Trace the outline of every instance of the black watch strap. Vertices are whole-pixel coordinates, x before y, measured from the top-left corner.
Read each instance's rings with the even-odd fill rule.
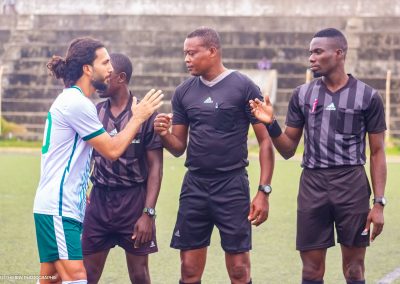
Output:
[[[268,195],[272,192],[272,188],[271,185],[267,184],[265,185],[259,185],[258,190],[263,192],[264,193]]]
[[[381,196],[383,197],[377,197],[373,199],[373,204],[376,204],[377,203],[384,207],[385,206],[387,202],[385,197]]]

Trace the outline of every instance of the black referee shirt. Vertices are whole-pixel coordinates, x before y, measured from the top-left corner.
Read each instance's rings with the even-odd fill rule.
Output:
[[[189,170],[207,174],[230,171],[236,169],[243,168],[248,165],[247,136],[250,123],[259,123],[251,113],[248,100],[258,98],[262,100],[260,89],[246,76],[236,71],[228,75],[212,87],[205,85],[199,77],[191,77],[176,88],[172,101],[173,115],[173,125],[189,125],[189,140],[185,165]]]
[[[146,155],[146,151],[162,148],[162,144],[159,136],[154,131],[153,124],[156,113],[142,124],[139,131],[127,149],[119,159],[114,162],[103,157],[93,149],[93,156],[95,163],[91,179],[93,183],[110,187],[114,187],[117,189],[126,188],[130,188],[147,181],[148,173],[148,164]],[[103,124],[105,130],[112,136],[116,135],[125,127],[132,115],[131,109],[132,103],[132,95],[125,109],[118,117],[114,117],[110,110],[110,101],[106,100],[97,104],[98,115],[100,120]]]
[[[386,130],[384,109],[381,97],[373,88],[349,75],[349,80],[344,87],[334,93],[327,89],[321,78],[300,86],[295,89],[289,104],[286,121],[286,125],[295,128],[304,128],[304,150],[302,166],[309,168],[326,168],[347,165],[364,165],[366,161],[365,149],[366,145],[366,133],[378,133]]]

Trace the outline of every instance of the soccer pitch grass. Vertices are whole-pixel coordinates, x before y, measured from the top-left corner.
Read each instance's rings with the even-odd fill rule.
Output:
[[[40,154],[19,153],[0,153],[0,226],[0,258],[0,275],[38,275],[39,265],[33,221],[32,206],[40,171]],[[253,283],[300,283],[301,275],[301,263],[298,253],[295,249],[296,203],[298,183],[301,170],[299,161],[287,161],[277,160],[272,184],[274,189],[270,199],[270,212],[268,221],[253,231],[253,249],[251,253]],[[165,156],[164,177],[161,191],[157,206],[157,235],[159,252],[150,256],[150,270],[152,282],[156,284],[177,283],[180,275],[179,251],[169,248],[170,239],[175,221],[180,187],[185,170],[183,164],[184,160]],[[400,266],[400,231],[399,220],[400,196],[398,192],[398,174],[400,170],[400,163],[389,163],[386,193],[388,205],[385,209],[385,227],[383,232],[367,251],[366,264],[366,283],[373,283]],[[202,283],[229,283],[224,262],[224,254],[221,248],[218,232],[215,228],[209,252]],[[123,250],[117,247],[110,252],[100,283],[129,283]],[[325,283],[345,283],[342,275],[339,245],[328,250],[325,279]],[[248,168],[253,197],[258,184],[258,158],[252,158]],[[400,283],[399,279],[391,283]]]

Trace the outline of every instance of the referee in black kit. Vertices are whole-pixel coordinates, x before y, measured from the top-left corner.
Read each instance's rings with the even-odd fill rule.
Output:
[[[367,246],[382,232],[384,221],[383,211],[386,201],[384,195],[387,174],[384,147],[384,133],[386,128],[383,103],[376,90],[344,71],[345,60],[347,49],[347,40],[339,30],[328,28],[316,33],[310,43],[310,68],[317,79],[296,88],[289,103],[285,130],[283,134],[274,117],[272,105],[267,97],[264,103],[258,100],[250,101],[254,115],[261,121],[267,124],[267,128],[275,146],[282,156],[287,159],[293,156],[304,130],[304,151],[302,163],[303,170],[300,180],[298,199],[297,232],[296,248],[299,250],[303,265],[302,276],[302,284],[323,283],[327,248],[335,245],[334,236],[334,226],[336,226],[337,240],[341,245],[343,264],[343,272],[347,283],[365,284],[364,273],[364,260]],[[371,190],[364,168],[365,161],[366,133],[369,139],[372,189],[374,195],[372,209],[369,205]],[[370,223],[373,227],[370,234]]]
[[[185,165],[188,169],[182,183],[177,219],[170,246],[180,250],[181,264],[181,275],[180,284],[200,284],[207,258],[207,251],[214,226],[218,228],[221,239],[221,246],[225,253],[225,262],[230,282],[251,284],[250,251],[252,247],[251,225],[259,226],[267,220],[269,208],[269,196],[272,190],[270,185],[274,166],[274,156],[273,147],[264,125],[253,117],[248,101],[251,99],[262,98],[260,90],[249,78],[237,71],[228,69],[223,65],[221,40],[217,31],[207,27],[200,27],[188,34],[184,42],[184,58],[188,71],[192,76],[176,88],[171,103],[174,114],[158,114],[154,121],[154,129],[160,136],[164,147],[175,156],[180,156],[187,150]],[[249,164],[248,158],[247,139],[250,123],[259,144],[259,157],[260,177],[258,190],[254,198],[250,201],[249,182],[246,168]]]

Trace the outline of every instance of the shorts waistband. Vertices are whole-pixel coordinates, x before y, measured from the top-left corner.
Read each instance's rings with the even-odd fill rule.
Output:
[[[111,186],[100,184],[93,184],[93,188],[98,188],[102,190],[109,191],[118,191],[135,190],[139,190],[143,188],[144,184],[145,183],[140,183],[130,186]]]
[[[203,173],[196,171],[188,171],[189,174],[196,177],[203,178],[213,178],[226,177],[238,175],[247,173],[246,169],[245,168],[241,168],[239,169],[235,169],[230,171],[224,172],[207,173]]]
[[[310,171],[331,171],[338,170],[351,169],[364,168],[364,165],[342,165],[340,166],[336,166],[324,168],[310,168],[304,167],[303,170]]]

